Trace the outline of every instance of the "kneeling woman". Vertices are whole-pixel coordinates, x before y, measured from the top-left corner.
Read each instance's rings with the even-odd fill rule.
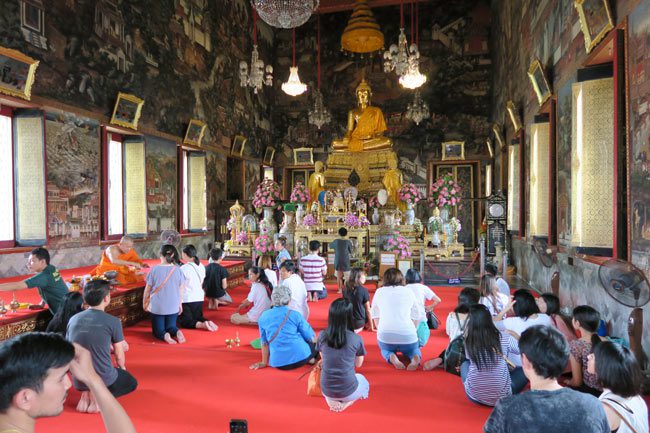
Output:
[[[473,402],[484,405],[493,406],[502,398],[520,392],[526,384],[527,380],[521,367],[517,367],[509,371],[509,366],[514,367],[509,358],[520,355],[517,340],[510,335],[499,331],[494,324],[491,313],[486,306],[479,304],[470,306],[464,341],[467,360],[461,366],[461,378],[468,398]]]
[[[291,291],[288,287],[280,285],[273,292],[271,296],[272,308],[261,314],[258,323],[260,334],[262,357],[262,361],[251,365],[250,369],[258,369],[270,366],[285,370],[293,369],[306,364],[314,359],[315,351],[315,333],[309,324],[300,313],[289,309],[288,305],[291,300]]]
[[[317,346],[322,358],[321,389],[331,410],[337,412],[341,412],[358,400],[368,398],[369,384],[363,375],[355,373],[355,368],[361,367],[366,353],[363,341],[354,331],[352,308],[352,303],[342,298],[334,301],[329,308],[328,327],[319,335]]]

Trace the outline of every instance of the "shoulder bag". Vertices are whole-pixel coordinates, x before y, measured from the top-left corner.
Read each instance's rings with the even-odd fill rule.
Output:
[[[626,411],[631,414],[634,412],[626,406],[617,401],[613,399],[605,398],[600,402],[609,407],[617,414],[622,422],[634,433],[638,433],[637,431],[626,418],[621,412],[621,411],[617,409],[611,404],[608,402],[614,403],[622,409]]]
[[[426,314],[428,328],[434,330],[438,328],[439,326],[439,320],[436,314],[432,311],[427,311]]]
[[[444,369],[449,373],[460,376],[460,366],[466,358],[465,354],[464,339],[464,332],[467,321],[466,319],[462,325],[457,312],[455,313],[456,319],[461,330],[461,334],[450,342],[444,353]]]
[[[150,311],[150,301],[153,296],[157,293],[165,286],[169,279],[176,270],[177,268],[175,265],[160,285],[152,290],[147,298],[143,300],[143,306],[145,311]]]

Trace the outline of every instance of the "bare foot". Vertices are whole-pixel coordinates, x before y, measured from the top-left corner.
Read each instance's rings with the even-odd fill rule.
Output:
[[[169,344],[177,344],[177,342],[173,339],[169,333],[165,333],[163,338],[165,342],[166,342]]]
[[[214,332],[218,330],[218,325],[211,321],[206,321],[205,323],[207,327],[207,328],[210,332]]]
[[[347,402],[343,402],[335,400],[326,399],[326,400],[331,411],[336,412],[342,412],[354,403],[354,401]]]
[[[89,405],[87,411],[87,413],[99,413],[100,411],[97,403],[92,393],[93,392],[89,392]]]
[[[178,343],[182,344],[186,342],[186,340],[182,332],[180,330],[178,331],[177,332],[176,337],[178,341]]]
[[[421,358],[419,355],[415,355],[411,360],[406,370],[413,371],[417,370],[421,360]]]
[[[89,398],[89,391],[83,391],[81,395],[81,397],[76,408],[78,412],[86,413],[88,411],[88,407],[90,403]]]
[[[435,369],[442,365],[443,361],[442,358],[435,358],[425,362],[423,365],[423,370],[426,371],[434,370]]]
[[[405,366],[398,358],[395,354],[391,354],[389,358],[389,362],[398,370],[403,370],[406,368]]]
[[[195,326],[197,330],[198,329],[208,329],[206,322],[197,322]]]

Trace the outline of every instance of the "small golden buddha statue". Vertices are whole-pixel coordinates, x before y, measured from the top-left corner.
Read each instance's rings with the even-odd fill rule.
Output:
[[[388,202],[393,204],[399,208],[404,207],[399,198],[399,189],[401,188],[403,180],[403,176],[401,172],[397,167],[397,163],[393,158],[388,161],[389,170],[385,174],[382,182],[388,194]]]
[[[334,151],[342,151],[359,152],[367,150],[378,150],[392,147],[392,140],[382,134],[388,129],[381,109],[370,105],[370,100],[372,93],[370,86],[363,78],[355,92],[357,97],[358,107],[349,111],[348,116],[348,121],[346,134],[343,138],[333,140],[332,145]]]
[[[315,166],[315,172],[310,175],[308,182],[308,186],[310,194],[310,200],[308,205],[308,209],[311,209],[312,203],[318,201],[318,195],[325,189],[326,179],[324,173],[324,164],[320,161],[316,161]]]

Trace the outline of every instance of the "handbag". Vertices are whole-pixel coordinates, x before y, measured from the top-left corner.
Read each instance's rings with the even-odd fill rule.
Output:
[[[435,313],[432,311],[427,311],[426,314],[428,328],[434,330],[438,328],[439,326],[439,320]]]
[[[450,342],[445,351],[444,358],[444,368],[446,372],[460,376],[460,366],[466,358],[465,354],[464,339],[463,335],[467,321],[466,321],[461,325],[459,317],[457,313],[454,313],[461,329],[461,334]]]
[[[320,360],[311,370],[309,374],[307,385],[307,395],[310,396],[321,397],[323,396],[321,388],[321,374],[322,368]]]
[[[166,284],[169,279],[176,270],[177,268],[175,265],[160,285],[152,290],[147,298],[143,299],[143,309],[146,311],[150,312],[150,301],[153,296],[154,295],[160,291]]]

